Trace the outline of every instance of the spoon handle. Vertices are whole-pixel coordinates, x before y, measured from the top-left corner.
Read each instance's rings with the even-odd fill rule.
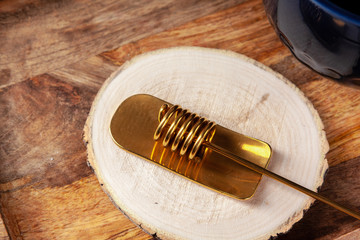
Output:
[[[360,220],[360,213],[354,210],[348,208],[329,199],[323,196],[318,193],[304,187],[281,176],[266,169],[255,164],[240,157],[221,147],[216,145],[209,142],[202,143],[208,148],[233,160],[234,161],[254,171],[267,176],[280,182],[301,192],[313,198],[329,205],[359,220]]]

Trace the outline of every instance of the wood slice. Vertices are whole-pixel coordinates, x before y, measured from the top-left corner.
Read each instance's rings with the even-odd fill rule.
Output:
[[[328,165],[325,156],[328,146],[321,120],[312,105],[296,87],[285,78],[259,63],[244,56],[227,51],[192,47],[181,47],[160,50],[139,56],[126,63],[106,81],[95,99],[85,127],[85,139],[87,143],[89,163],[94,170],[104,190],[120,210],[148,233],[155,234],[162,239],[264,239],[289,230],[293,224],[302,218],[304,210],[308,209],[312,203],[313,199],[264,176],[253,198],[244,201],[233,199],[200,186],[162,168],[128,153],[116,146],[112,140],[109,130],[110,121],[119,104],[131,95],[142,93],[149,94],[188,109],[212,120],[223,126],[240,133],[268,142],[273,147],[273,154],[268,169],[313,190],[321,186]]]

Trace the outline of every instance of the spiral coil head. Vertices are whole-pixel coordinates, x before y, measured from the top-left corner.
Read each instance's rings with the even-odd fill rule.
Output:
[[[188,153],[188,158],[192,160],[195,159],[198,161],[202,159],[197,156],[203,142],[209,140],[214,133],[216,124],[214,122],[207,120],[207,119],[180,107],[179,105],[174,105],[170,108],[168,104],[163,104],[160,109],[158,116],[159,124],[154,134],[154,140],[158,140],[163,137],[162,145],[167,148],[171,142],[171,150],[174,151],[179,150],[180,155],[183,156]],[[187,150],[191,149],[190,152]]]

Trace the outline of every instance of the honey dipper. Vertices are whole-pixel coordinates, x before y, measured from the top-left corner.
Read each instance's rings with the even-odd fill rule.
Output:
[[[144,94],[138,94],[130,97],[120,104],[113,117],[110,124],[110,131],[115,143],[123,149],[158,165],[196,183],[231,197],[239,199],[247,199],[253,196],[262,176],[265,175],[299,191],[315,199],[323,202],[347,214],[360,220],[360,214],[296,183],[266,169],[271,156],[271,147],[267,143],[235,132],[214,123],[187,110],[152,96]]]

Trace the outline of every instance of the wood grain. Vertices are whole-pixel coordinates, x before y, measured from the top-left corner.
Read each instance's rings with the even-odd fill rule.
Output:
[[[352,218],[341,213],[330,207],[318,202],[316,202],[313,207],[311,207],[305,215],[303,220],[295,224],[293,228],[289,233],[279,237],[278,240],[293,239],[308,239],[309,237],[312,239],[334,239],[347,233],[351,232],[355,229],[359,229],[360,223]],[[347,203],[350,207],[355,208],[359,206],[360,204],[357,182],[360,176],[360,157],[339,164],[329,170],[328,174],[320,192],[322,194],[332,198],[336,198],[339,203]]]
[[[2,212],[10,232],[11,239],[52,239],[56,237],[62,239],[73,239],[86,238],[92,234],[100,238],[136,238],[149,238],[118,212],[108,199],[101,191],[91,171],[87,166],[85,148],[82,141],[82,129],[95,92],[88,89],[74,87],[47,75],[43,75],[3,89],[0,93],[2,125],[2,138],[0,177],[0,185]],[[129,229],[125,231],[118,228],[129,224]],[[104,211],[110,214],[99,214]]]
[[[82,226],[86,229],[91,229],[91,225],[104,220],[101,216],[115,216],[106,222],[106,230],[100,239],[146,239],[152,237],[141,231],[116,209],[101,190],[94,176],[85,164],[86,159],[85,148],[82,142],[82,125],[86,118],[96,92],[107,77],[122,63],[141,53],[165,47],[188,45],[218,48],[232,50],[258,60],[283,75],[298,86],[311,101],[322,118],[330,145],[330,151],[327,156],[330,165],[329,174],[325,181],[329,189],[323,193],[342,203],[360,208],[357,202],[360,191],[357,187],[358,177],[353,178],[346,175],[350,168],[360,165],[360,120],[360,97],[359,90],[340,85],[315,73],[300,64],[280,42],[267,20],[260,0],[249,0],[228,9],[223,5],[218,6],[226,10],[219,11],[215,6],[211,11],[204,13],[208,7],[202,8],[198,7],[190,15],[197,20],[186,19],[176,19],[178,27],[165,31],[167,23],[145,35],[135,37],[136,33],[119,42],[98,39],[86,49],[87,41],[77,43],[75,39],[87,39],[91,42],[93,32],[83,33],[75,31],[74,46],[65,37],[60,45],[65,47],[63,51],[54,52],[50,49],[41,48],[39,43],[44,38],[44,48],[63,35],[62,30],[58,30],[55,39],[50,39],[47,30],[33,24],[53,23],[51,18],[72,24],[71,19],[79,19],[97,11],[97,7],[102,8],[101,4],[93,5],[93,12],[89,13],[71,11],[70,15],[63,12],[82,1],[1,1],[0,7],[2,13],[0,29],[1,39],[11,51],[6,49],[1,44],[0,111],[0,163],[10,169],[1,169],[1,185],[4,190],[0,192],[1,211],[4,217],[4,223],[13,239],[50,239],[50,235],[61,230],[50,231],[49,223],[58,226],[64,221],[63,234],[79,236],[78,229],[66,228],[72,224],[70,219],[60,219],[56,221],[59,212],[80,221],[84,218],[95,220],[90,225],[88,221]],[[355,233],[360,227],[356,220],[344,219],[343,215],[333,212],[322,204],[316,203],[305,215],[303,219],[287,234],[283,235],[280,239],[333,239],[343,236],[343,240]],[[31,211],[31,204],[43,204],[39,196],[36,202],[33,197],[38,191],[36,183],[40,183],[43,189],[52,189],[52,198],[43,198],[44,202],[53,199],[61,199],[65,188],[70,193],[76,194],[81,190],[81,197],[74,198],[74,204],[66,204],[56,201],[44,211],[37,207],[38,212]],[[38,170],[33,166],[47,166],[58,147],[51,143],[53,132],[60,135],[59,146],[65,145],[69,152],[60,151],[55,159],[59,168],[50,170],[50,177]],[[33,45],[29,42],[25,46],[17,43],[26,40],[18,38],[11,42],[4,32],[13,32],[20,25],[23,33],[27,33],[33,40]],[[102,211],[94,212],[93,207],[98,199],[103,199]],[[29,223],[43,227],[34,233],[25,226]],[[70,89],[76,89],[81,97],[78,104],[74,104],[74,95]],[[335,181],[329,176],[338,176],[344,181],[340,190]],[[116,33],[115,25],[107,25],[107,31]],[[15,59],[12,65],[7,61],[8,57],[18,56],[20,60]],[[93,179],[86,184],[74,185],[83,179]],[[94,54],[115,47],[119,48],[96,56]],[[43,75],[26,80],[30,73]],[[57,13],[56,3],[66,9]],[[49,119],[56,119],[63,124],[49,123]],[[20,162],[31,169],[18,168]],[[49,101],[54,107],[46,107],[45,101]],[[326,220],[318,218],[318,214],[326,215]],[[91,190],[97,191],[96,195],[87,195]],[[42,79],[39,85],[35,85],[36,79]],[[26,59],[28,55],[34,56],[34,60]],[[37,28],[37,34],[33,34],[33,27]],[[43,134],[36,128],[45,129]],[[32,45],[31,51],[25,49]],[[44,51],[51,54],[43,56]],[[31,157],[21,159],[22,155]],[[55,146],[53,151],[48,145]],[[26,7],[31,2],[36,4]],[[84,23],[76,22],[83,27]],[[62,107],[56,106],[58,101]],[[26,198],[27,206],[23,205]]]
[[[355,240],[360,238],[360,229],[356,229],[358,230],[355,230],[344,235],[336,239],[337,240]]]
[[[89,2],[80,0],[72,1],[67,0],[57,1],[36,0],[18,1],[0,1],[0,85],[8,84],[73,63],[125,43],[131,42],[206,15],[216,11],[230,7],[242,2],[242,0],[218,1],[195,1],[191,0],[181,1],[168,0],[164,1],[150,1],[144,0],[134,2],[130,1],[98,0]]]
[[[2,143],[1,154],[4,159],[0,164],[0,191],[15,191],[29,185],[36,185],[41,188],[47,186],[64,186],[89,175],[91,171],[86,168],[86,156],[83,151],[84,147],[81,142],[82,127],[94,92],[87,89],[74,88],[70,85],[47,76],[43,75],[4,89],[0,92],[2,131]],[[58,178],[59,174],[63,177]],[[71,165],[71,168],[65,167]]]
[[[6,228],[2,219],[1,217],[0,220],[0,240],[9,240],[9,238]]]
[[[168,102],[181,105],[235,131],[264,140],[271,145],[274,151],[269,169],[298,183],[314,190],[321,186],[328,164],[324,157],[328,150],[328,146],[318,114],[294,85],[253,60],[230,52],[203,48],[179,47],[159,50],[136,58],[127,63],[114,75],[105,82],[95,99],[85,129],[85,138],[87,143],[89,161],[104,188],[116,205],[138,224],[163,239],[266,239],[288,230],[299,219],[314,200],[267,178],[263,179],[254,197],[246,201],[235,200],[192,183],[159,167],[127,153],[115,145],[108,129],[113,114],[121,102],[134,94],[143,93],[153,95]],[[282,105],[284,99],[288,100],[286,107]],[[152,112],[156,117],[158,112]]]
[[[26,187],[19,191],[8,193],[2,193],[2,201],[7,201],[7,217],[17,221],[15,226],[18,226],[18,232],[14,232],[14,228],[10,234],[11,239],[116,239],[149,239],[150,237],[129,221],[128,222],[110,202],[98,186],[97,180],[93,175],[89,177],[85,177],[62,188],[53,187],[39,188],[32,186]]]

